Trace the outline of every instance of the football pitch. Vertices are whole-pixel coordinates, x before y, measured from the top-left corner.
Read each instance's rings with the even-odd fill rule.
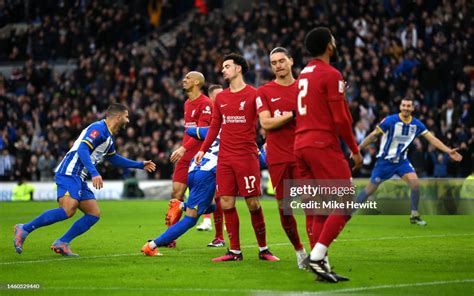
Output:
[[[474,291],[474,216],[423,216],[428,223],[426,227],[411,225],[407,216],[354,216],[330,249],[331,264],[337,273],[349,277],[352,281],[335,284],[316,282],[314,274],[297,269],[295,253],[281,227],[276,202],[268,199],[262,202],[267,228],[267,240],[271,251],[280,258],[281,262],[266,262],[258,259],[258,250],[248,211],[243,200],[238,200],[241,239],[244,261],[212,263],[211,258],[224,254],[226,248],[209,248],[205,246],[212,240],[214,232],[198,232],[194,228],[178,240],[176,249],[159,248],[164,257],[145,257],[139,251],[147,239],[154,238],[165,230],[164,215],[167,208],[167,201],[99,201],[102,213],[101,220],[88,232],[74,240],[71,245],[74,252],[79,253],[81,257],[69,258],[53,253],[49,248],[52,242],[63,234],[81,213],[71,219],[37,230],[27,238],[22,255],[16,254],[12,244],[14,223],[27,222],[45,210],[58,206],[52,202],[0,203],[0,295],[184,295],[208,295],[218,293],[224,295],[317,295],[330,294],[349,295],[360,294],[408,295],[419,294],[444,295],[472,295]],[[40,289],[7,289],[10,284],[40,284]],[[297,216],[300,235],[308,248],[303,216]]]

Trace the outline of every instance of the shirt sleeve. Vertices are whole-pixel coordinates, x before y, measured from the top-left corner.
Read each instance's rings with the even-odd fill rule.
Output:
[[[327,74],[327,82],[326,86],[327,96],[328,101],[336,101],[345,100],[345,83],[341,74],[337,71],[333,71]]]
[[[209,99],[209,102],[205,102],[205,103],[201,105],[199,119],[197,125],[199,127],[205,127],[209,126],[212,119],[212,103]],[[183,147],[187,150],[195,146],[203,144],[201,143],[203,142],[196,139],[191,137],[183,145]]]
[[[417,132],[416,136],[418,136],[426,134],[428,132],[429,132],[425,125],[420,121],[418,119],[416,123],[417,127]]]
[[[390,126],[390,121],[388,117],[386,117],[375,127],[383,133],[385,133],[389,130]]]
[[[215,100],[212,114],[212,118],[208,132],[204,141],[201,147],[200,151],[206,152],[211,146],[218,134],[221,127],[222,121],[222,114],[219,109],[219,101],[220,94],[218,94]]]
[[[257,113],[260,113],[264,111],[270,111],[270,109],[268,105],[267,99],[264,93],[261,88],[258,88],[256,94],[256,107]]]
[[[95,124],[92,124],[86,131],[83,137],[82,136],[81,142],[86,144],[90,149],[91,150],[95,149],[97,146],[104,142],[105,138],[105,131]]]

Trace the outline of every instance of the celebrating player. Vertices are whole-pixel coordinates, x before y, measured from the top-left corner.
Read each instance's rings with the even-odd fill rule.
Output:
[[[185,133],[183,140],[183,144],[171,154],[170,160],[175,164],[173,176],[172,195],[165,221],[168,227],[176,223],[181,217],[181,211],[176,210],[184,199],[184,194],[187,188],[187,180],[190,161],[199,150],[202,142],[191,137]],[[209,126],[211,120],[212,108],[212,103],[210,99],[202,93],[201,89],[205,81],[203,74],[196,71],[191,71],[185,75],[182,81],[182,85],[188,97],[184,106],[184,124],[185,128],[200,126]],[[176,242],[171,242],[170,247],[174,247]],[[172,214],[177,212],[177,216]]]
[[[221,197],[221,202],[224,213],[226,226],[230,242],[230,250],[223,256],[213,259],[213,261],[237,261],[244,259],[240,248],[239,225],[239,219],[235,204],[237,195],[244,196],[251,215],[251,219],[259,247],[259,259],[277,262],[279,259],[271,254],[267,247],[265,223],[262,209],[259,202],[260,190],[260,172],[256,139],[256,89],[244,83],[243,75],[248,71],[248,64],[242,56],[237,54],[229,54],[224,57],[222,72],[225,80],[229,82],[229,87],[217,95],[214,105],[214,111],[209,131],[203,144],[195,159],[196,163],[200,163],[205,151],[209,148],[219,132],[221,141],[216,178],[216,195]]]
[[[352,157],[357,169],[362,163],[362,159],[352,131],[352,119],[344,96],[345,84],[341,73],[329,64],[337,57],[335,40],[328,28],[319,27],[310,31],[305,38],[305,46],[312,58],[301,72],[297,83],[299,91],[297,98],[298,115],[296,119],[296,132],[294,150],[300,172],[304,179],[332,180],[350,184],[351,173],[348,163],[340,147],[339,136],[343,139],[352,152]],[[307,262],[311,270],[325,280],[332,282],[346,279],[331,272],[327,259],[327,251],[331,243],[337,236],[350,218],[350,214],[343,212],[334,212],[329,215],[316,215],[313,219],[312,235],[316,243],[309,256]]]
[[[128,110],[124,105],[114,103],[107,108],[105,120],[94,122],[82,131],[80,135],[64,158],[55,170],[59,208],[48,210],[27,224],[16,224],[14,228],[15,233],[14,246],[17,253],[22,253],[24,241],[30,233],[39,228],[64,220],[73,216],[78,208],[84,212],[84,216],[77,220],[63,236],[54,242],[51,248],[54,252],[67,256],[79,256],[71,251],[69,244],[76,237],[87,231],[99,220],[100,212],[97,202],[93,193],[89,188],[85,180],[90,173],[94,188],[99,189],[103,188],[103,180],[95,166],[107,159],[114,165],[126,168],[138,168],[151,172],[155,170],[156,166],[151,160],[140,162],[130,160],[119,155],[115,151],[113,135],[129,123]]]
[[[410,223],[424,226],[428,224],[421,218],[418,209],[420,194],[419,183],[417,175],[413,167],[407,158],[407,154],[408,148],[415,138],[421,135],[436,148],[446,153],[455,161],[461,161],[462,157],[456,150],[448,147],[426,129],[425,125],[417,119],[412,117],[412,113],[414,110],[414,103],[412,98],[403,98],[400,104],[400,113],[388,116],[365,138],[359,146],[360,151],[366,148],[369,144],[376,141],[379,135],[383,134],[376,163],[372,172],[369,184],[359,194],[356,201],[359,203],[365,202],[370,195],[375,192],[380,184],[394,175],[397,175],[411,187],[411,210]]]
[[[267,131],[267,139],[266,137],[267,150],[266,154],[269,172],[273,186],[277,189],[275,196],[278,201],[281,224],[293,246],[296,252],[298,266],[301,270],[305,268],[303,262],[307,255],[305,250],[300,240],[295,219],[291,212],[288,213],[284,212],[284,193],[283,184],[285,179],[298,179],[296,160],[293,154],[293,149],[295,126],[297,87],[296,82],[292,74],[292,70],[293,60],[286,49],[281,47],[277,47],[270,52],[270,60],[271,68],[276,77],[274,81],[272,81],[260,87],[257,91],[257,95],[256,104],[261,126]],[[307,216],[312,225],[312,216]]]

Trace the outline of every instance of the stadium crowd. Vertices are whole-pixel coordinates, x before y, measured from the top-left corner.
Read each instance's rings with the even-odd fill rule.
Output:
[[[205,74],[207,83],[224,83],[220,73],[221,59],[224,53],[238,51],[244,54],[252,67],[245,79],[257,87],[272,79],[268,61],[268,51],[277,46],[288,47],[294,59],[296,77],[308,58],[303,47],[305,33],[315,26],[328,26],[335,35],[340,57],[337,65],[347,81],[346,93],[354,121],[354,132],[359,143],[387,114],[397,113],[400,100],[405,95],[416,99],[415,115],[439,138],[449,146],[458,147],[464,158],[460,164],[451,163],[446,156],[437,152],[423,140],[416,140],[408,155],[420,177],[465,177],[471,172],[474,150],[474,59],[473,25],[468,1],[368,1],[263,1],[255,1],[251,11],[227,13],[217,8],[206,14],[191,13],[191,21],[177,29],[176,42],[167,48],[167,55],[132,42],[152,31],[146,17],[132,16],[123,8],[122,13],[103,7],[99,9],[93,4],[83,7],[82,15],[97,15],[90,24],[79,13],[71,23],[68,14],[60,19],[46,15],[38,15],[39,24],[30,43],[18,43],[15,57],[13,47],[6,60],[26,59],[23,67],[14,70],[9,77],[0,76],[0,180],[17,180],[23,177],[32,180],[52,180],[54,168],[83,128],[104,115],[105,106],[114,101],[126,103],[130,110],[130,125],[117,139],[117,148],[122,155],[135,159],[153,159],[158,165],[157,173],[137,176],[141,178],[169,179],[173,170],[168,156],[180,143],[183,133],[183,108],[185,95],[181,88],[181,78],[192,69]],[[77,59],[77,68],[73,72],[60,74],[52,70],[47,61],[61,57]],[[368,177],[375,162],[376,145],[364,153],[364,166],[356,176]],[[125,172],[113,168],[101,169],[104,178],[122,178]],[[47,39],[55,34],[57,41],[42,43],[40,36]],[[61,47],[61,36],[67,36],[67,49]],[[110,32],[101,37],[101,28],[110,28]],[[259,144],[263,143],[264,131],[260,130]],[[113,23],[120,15],[126,22]]]

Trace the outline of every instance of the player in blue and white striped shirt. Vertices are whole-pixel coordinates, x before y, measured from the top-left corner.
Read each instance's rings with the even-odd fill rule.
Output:
[[[422,220],[419,214],[418,209],[420,194],[418,177],[413,167],[407,158],[407,154],[408,148],[415,138],[421,135],[436,148],[448,154],[454,161],[461,161],[462,157],[457,151],[446,146],[442,142],[426,129],[425,125],[411,115],[414,110],[414,104],[413,99],[406,98],[401,100],[400,109],[401,113],[388,116],[381,122],[371,134],[365,138],[359,146],[361,151],[371,143],[375,141],[380,134],[383,134],[377,159],[375,166],[372,172],[369,184],[365,189],[361,191],[357,197],[357,203],[364,203],[370,195],[375,192],[381,183],[395,175],[397,175],[405,181],[411,188],[411,215],[410,220],[412,224],[426,225],[426,222]]]
[[[85,180],[90,173],[94,188],[99,189],[103,188],[103,180],[95,166],[107,159],[114,165],[126,168],[134,168],[143,169],[149,172],[155,171],[156,165],[150,160],[141,162],[130,160],[119,155],[115,151],[113,135],[126,126],[129,121],[127,108],[120,104],[111,104],[106,112],[106,119],[93,123],[83,130],[55,171],[55,177],[59,207],[45,212],[27,224],[15,224],[15,230],[14,247],[19,255],[23,249],[23,244],[29,233],[36,229],[64,220],[73,216],[78,208],[84,212],[84,216],[77,220],[64,235],[53,243],[51,249],[57,253],[67,256],[78,256],[71,251],[69,244],[71,240],[85,232],[99,220],[100,211],[93,192],[89,189]]]

